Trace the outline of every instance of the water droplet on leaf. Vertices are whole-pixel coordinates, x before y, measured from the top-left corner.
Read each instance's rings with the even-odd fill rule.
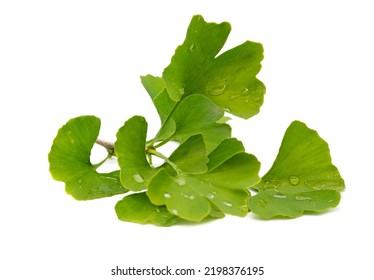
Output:
[[[207,196],[207,198],[212,199],[210,200],[214,199],[215,195],[211,193],[208,193]]]
[[[291,185],[298,185],[300,181],[300,178],[296,176],[292,175],[289,177],[289,183],[290,181]]]
[[[283,194],[274,194],[273,197],[278,198],[286,198],[287,196]]]
[[[144,183],[144,178],[139,174],[134,174],[133,177],[134,181],[138,183]]]
[[[173,215],[178,215],[178,211],[176,209],[172,209],[171,212]]]
[[[217,96],[222,95],[225,91],[227,86],[226,84],[224,85],[213,89],[208,93],[213,96]]]
[[[240,97],[245,96],[246,96],[248,91],[249,91],[248,88],[244,88],[240,93],[236,93],[235,95],[235,93],[230,96],[230,100],[234,100]],[[249,100],[247,97],[246,102],[250,101]]]
[[[193,42],[190,46],[189,50],[192,52],[194,51],[195,45]]]
[[[232,203],[225,201],[224,200],[223,204],[229,207],[233,206],[232,205]]]
[[[164,193],[164,197],[167,199],[171,198],[172,197],[170,193]]]
[[[185,89],[184,88],[180,88],[179,91],[182,96],[185,92]]]
[[[177,177],[176,179],[175,177],[175,181],[179,186],[183,186],[186,185],[186,181],[185,178],[181,177]]]
[[[302,196],[296,196],[295,199],[299,201],[301,201],[310,200],[311,198],[312,197]]]

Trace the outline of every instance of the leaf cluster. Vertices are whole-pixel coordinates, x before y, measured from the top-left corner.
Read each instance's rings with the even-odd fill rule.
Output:
[[[170,63],[164,70],[161,77],[149,75],[141,77],[141,82],[148,93],[160,117],[160,127],[155,136],[148,135],[148,124],[143,116],[135,116],[127,120],[117,133],[116,143],[106,146],[109,155],[97,165],[90,163],[91,150],[97,141],[100,129],[100,119],[94,116],[82,116],[69,120],[58,132],[49,154],[50,171],[54,179],[65,183],[66,192],[78,200],[88,200],[127,193],[114,207],[119,220],[144,224],[149,223],[162,226],[222,218],[227,214],[243,217],[250,211],[264,219],[282,216],[292,218],[298,217],[305,212],[321,212],[338,205],[340,200],[340,193],[344,188],[344,182],[337,169],[332,163],[327,143],[314,131],[301,122],[295,120],[287,129],[274,164],[263,177],[259,177],[260,163],[256,157],[246,152],[242,142],[232,137],[227,114],[247,119],[257,114],[263,102],[266,87],[256,76],[260,70],[263,57],[262,44],[248,41],[219,55],[231,30],[230,23],[207,23],[200,15],[192,17],[184,42],[178,46]],[[98,168],[111,156],[117,157],[118,169],[108,173],[99,173]],[[168,157],[160,153],[159,148],[170,142],[178,143],[177,147]],[[163,163],[158,165],[154,164],[155,158],[161,159]]]

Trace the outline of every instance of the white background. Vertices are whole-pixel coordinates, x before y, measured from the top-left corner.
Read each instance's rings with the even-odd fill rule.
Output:
[[[1,129],[0,256],[0,279],[105,279],[126,278],[110,276],[110,269],[116,266],[194,268],[203,270],[205,266],[265,266],[265,275],[254,279],[373,279],[373,173],[373,84],[374,46],[373,33],[374,19],[371,1],[216,1],[138,1],[0,1],[0,115]],[[52,180],[48,170],[47,154],[58,130],[69,118],[92,113],[102,119],[101,138],[114,141],[116,132],[126,119],[136,114],[144,115],[148,119],[151,135],[159,127],[158,119],[138,76],[148,74],[160,75],[164,67],[168,65],[177,45],[183,41],[188,24],[193,14],[201,14],[208,21],[232,23],[232,32],[224,49],[228,49],[248,40],[261,42],[266,50],[260,77],[267,87],[265,102],[259,115],[247,121],[235,119],[231,122],[235,136],[243,140],[248,152],[255,154],[262,163],[261,175],[265,173],[274,160],[285,130],[294,119],[304,121],[329,143],[334,164],[339,168],[347,187],[338,208],[321,215],[308,215],[297,219],[262,221],[250,214],[244,218],[231,217],[201,225],[164,228],[126,223],[117,220],[113,207],[122,196],[79,203],[65,193],[63,183]],[[202,276],[183,279],[219,279],[214,277]]]

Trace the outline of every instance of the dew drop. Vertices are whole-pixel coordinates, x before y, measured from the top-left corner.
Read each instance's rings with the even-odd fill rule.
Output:
[[[224,200],[223,204],[229,207],[233,206],[232,205],[232,203],[225,201]]]
[[[289,183],[290,181],[291,185],[295,185],[294,186],[299,184],[300,180],[300,178],[296,176],[292,175],[289,177]]]
[[[177,177],[176,179],[175,177],[175,182],[180,186],[184,186],[186,185],[186,181],[185,178],[181,177]]]
[[[189,52],[193,52],[195,47],[195,45],[193,42],[190,46],[189,50],[191,51]]]
[[[194,195],[190,195],[188,198],[191,200],[195,199]]]
[[[172,209],[171,212],[173,215],[178,215],[178,211],[176,209]]]
[[[182,96],[185,92],[185,89],[184,88],[180,88],[179,91],[179,92]]]
[[[248,88],[244,88],[241,92],[236,94],[232,94],[230,97],[230,100],[234,100],[240,97],[246,96],[248,91],[249,91]],[[248,98],[244,101],[249,102],[249,99]]]
[[[171,198],[172,197],[170,193],[164,193],[164,197],[167,199]]]
[[[286,198],[287,196],[283,194],[274,194],[273,197],[276,198]]]
[[[213,89],[208,93],[213,96],[217,96],[222,95],[225,91],[227,86],[226,84],[224,85]]]
[[[138,183],[144,183],[144,178],[139,174],[134,174],[133,177],[134,181]]]
[[[312,197],[302,196],[296,196],[295,199],[299,201],[301,201],[310,200],[311,198]]]
[[[156,208],[156,212],[159,213],[160,213],[160,209],[158,208]]]
[[[213,199],[215,198],[215,195],[211,193],[208,193],[207,196],[207,198],[212,200]]]

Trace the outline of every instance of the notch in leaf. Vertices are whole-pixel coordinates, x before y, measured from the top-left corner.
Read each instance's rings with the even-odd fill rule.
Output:
[[[225,43],[231,30],[230,24],[226,22],[219,24],[205,22],[202,16],[198,15],[193,17],[187,31],[185,41],[177,48],[169,66],[166,67],[162,76],[165,82],[166,88],[172,99],[177,101],[188,95],[197,93],[207,96],[222,109],[237,116],[247,119],[252,116],[258,113],[263,101],[263,97],[265,93],[265,85],[255,77],[261,69],[261,62],[263,58],[263,49],[262,44],[248,41],[217,56]]]
[[[70,120],[59,130],[57,135],[53,142],[48,158],[50,166],[50,173],[55,180],[65,182],[66,188],[66,192],[78,200],[87,200],[111,196],[128,192],[121,184],[119,178],[119,171],[107,173],[100,173],[96,171],[99,165],[92,165],[90,160],[91,150],[98,136],[100,128],[100,119],[93,116],[81,116]]]

